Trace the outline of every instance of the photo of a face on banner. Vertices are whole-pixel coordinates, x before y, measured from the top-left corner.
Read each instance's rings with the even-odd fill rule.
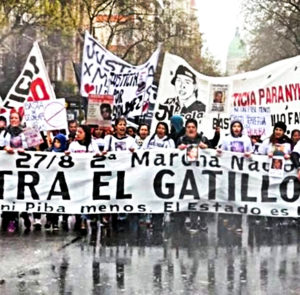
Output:
[[[221,91],[215,91],[214,94],[214,98],[213,102],[216,103],[223,103],[223,92]]]
[[[282,169],[282,163],[283,165],[282,159],[278,159],[276,158],[272,160],[272,164],[271,168],[274,169]]]
[[[226,97],[225,96],[225,92],[220,90],[217,90],[213,92],[213,101],[211,107],[211,111],[219,112],[223,112],[224,110],[224,106]]]
[[[198,94],[199,90],[198,87],[197,78],[194,72],[187,67],[183,65],[179,65],[177,68],[175,73],[170,82],[174,87],[175,93],[176,91],[176,96],[167,98],[164,102],[164,105],[170,105],[174,106],[173,113],[180,114],[184,116],[188,114],[192,114],[194,112],[198,113],[199,112],[205,112],[206,106],[201,100]]]
[[[281,156],[276,156],[270,159],[270,166],[269,175],[275,177],[283,177],[284,167],[284,161],[285,161],[283,157]]]
[[[227,111],[227,107],[226,107],[229,93],[228,95],[230,85],[229,84],[217,83],[213,83],[209,85],[209,102],[210,100],[209,107],[209,111],[212,112],[225,112]]]
[[[196,145],[189,145],[186,149],[186,160],[189,162],[193,162],[198,160],[198,146]]]
[[[106,103],[102,103],[100,106],[100,114],[102,118],[100,119],[107,121],[111,121],[112,117],[111,114],[112,116],[112,108],[110,104]]]
[[[88,101],[87,124],[94,125],[99,125],[103,127],[110,127],[112,123],[113,105],[114,101],[114,97],[111,95],[96,95],[90,94],[88,100]]]

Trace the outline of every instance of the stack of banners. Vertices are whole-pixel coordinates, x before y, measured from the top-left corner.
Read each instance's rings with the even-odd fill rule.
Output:
[[[142,115],[143,107],[150,99],[154,76],[159,54],[159,49],[156,50],[145,64],[137,66],[131,65],[113,54],[107,50],[100,44],[86,31],[83,52],[81,79],[81,95],[86,97],[90,94],[109,94],[114,96],[114,100],[113,120],[118,117],[123,116],[129,117]]]
[[[11,88],[3,102],[3,107],[7,109],[15,108],[16,109],[22,108],[25,101],[32,101],[51,100],[56,98],[55,94],[48,76],[46,68],[43,59],[42,55],[37,42],[34,42],[32,49],[29,54],[28,58],[20,75]]]
[[[265,137],[270,135],[272,128],[277,121],[284,121],[288,127],[287,135],[294,129],[299,127],[300,121],[299,103],[300,99],[300,56],[295,57],[274,63],[258,70],[228,77],[210,77],[200,74],[190,67],[186,61],[177,56],[166,53],[163,65],[157,97],[152,127],[153,131],[158,121],[168,122],[173,114],[181,114],[186,119],[193,118],[197,120],[202,131],[209,136],[213,136],[213,130],[218,123],[222,129],[228,129],[230,125],[230,118],[235,112],[244,113],[243,119],[247,126],[247,131],[249,135],[253,134]],[[263,115],[266,120],[261,120]]]
[[[243,158],[241,154],[225,152],[218,158],[215,150],[201,150],[198,155],[198,161],[189,162],[184,151],[173,149],[161,150],[140,150],[135,153],[123,151],[96,157],[91,153],[82,153],[66,155],[60,153],[32,152],[11,155],[0,151],[1,168],[0,173],[0,211],[22,211],[52,213],[87,214],[114,213],[156,213],[190,211],[238,214],[246,214],[255,216],[300,217],[300,183],[296,176],[296,171],[290,161],[283,162],[283,172],[281,177],[270,175],[270,162],[266,156],[254,156],[250,159]]]

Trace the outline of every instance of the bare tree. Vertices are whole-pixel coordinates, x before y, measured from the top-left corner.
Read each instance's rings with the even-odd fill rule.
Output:
[[[249,35],[248,41],[249,47],[249,56],[241,66],[242,69],[247,70],[253,70],[278,60],[285,58],[294,56],[300,53],[300,0],[280,0],[282,1],[268,0],[261,1],[259,0],[246,0],[243,4],[245,15],[245,28]]]

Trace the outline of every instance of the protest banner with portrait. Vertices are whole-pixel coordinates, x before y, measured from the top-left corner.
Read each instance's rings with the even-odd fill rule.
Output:
[[[228,130],[230,125],[230,115],[233,111],[233,107],[256,107],[257,113],[260,117],[259,113],[260,107],[269,108],[272,127],[278,121],[284,121],[288,127],[287,135],[300,124],[300,112],[298,111],[300,100],[300,56],[279,61],[257,70],[227,77],[211,77],[203,75],[195,70],[182,58],[172,54],[166,53],[164,59],[152,124],[152,128],[156,125],[158,121],[164,121],[170,124],[170,118],[175,114],[181,114],[186,119],[193,118],[198,121],[198,128],[203,131],[208,137],[213,136],[213,131],[218,123],[222,129]],[[270,132],[269,128],[264,131]],[[223,102],[214,102],[214,100]],[[265,134],[267,137],[271,134]]]

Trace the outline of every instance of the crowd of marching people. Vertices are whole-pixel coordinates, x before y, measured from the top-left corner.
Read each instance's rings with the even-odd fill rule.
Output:
[[[216,149],[216,155],[222,158],[222,151],[229,151],[242,154],[248,159],[253,154],[267,155],[271,158],[278,155],[291,160],[297,170],[297,176],[300,181],[300,130],[293,130],[290,139],[286,134],[287,127],[284,122],[277,122],[271,135],[262,142],[259,136],[248,137],[243,131],[243,124],[239,121],[231,121],[230,131],[220,142],[220,128],[216,127],[213,138],[208,139],[203,132],[198,132],[197,120],[189,119],[185,122],[180,115],[174,115],[171,119],[171,128],[164,122],[159,122],[151,134],[149,125],[142,123],[137,128],[127,125],[127,120],[123,117],[117,118],[113,127],[108,127],[80,125],[74,120],[68,122],[68,131],[59,131],[43,134],[43,143],[35,148],[27,146],[24,134],[24,127],[22,123],[22,115],[15,110],[11,110],[8,123],[4,116],[0,116],[0,149],[5,151],[9,154],[16,152],[21,153],[27,150],[35,150],[51,152],[61,152],[66,154],[79,153],[92,153],[99,155],[113,151],[126,150],[133,152],[139,149],[169,149],[177,148],[181,150],[187,150],[189,156],[193,158],[192,147],[203,149]],[[133,219],[140,223],[146,224],[150,227],[161,228],[166,217],[162,214],[129,214],[104,214],[100,215],[75,215],[75,230],[86,231],[88,224],[96,224],[100,222],[104,226],[111,226],[117,230],[123,226],[129,219]],[[3,211],[1,217],[2,221],[1,225],[3,231],[14,232],[18,230],[20,220],[22,220],[26,231],[34,230],[42,230],[41,213],[33,213],[32,216],[26,212],[11,212]],[[172,216],[175,222],[188,226],[190,229],[207,231],[207,213],[199,212],[179,212]],[[46,223],[42,225],[48,230],[59,230],[59,214],[46,214]],[[241,230],[240,221],[227,214],[221,218],[228,229]],[[64,214],[62,218],[61,227],[65,230],[69,230],[68,215]],[[272,226],[274,218],[262,218],[267,226]],[[283,220],[275,218],[279,223]]]

